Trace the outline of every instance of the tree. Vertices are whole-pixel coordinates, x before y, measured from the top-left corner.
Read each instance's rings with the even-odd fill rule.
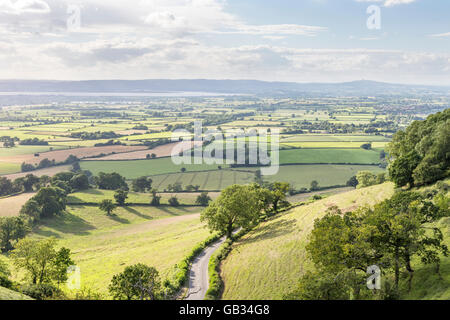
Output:
[[[115,300],[120,300],[157,300],[161,288],[161,284],[158,271],[154,268],[140,263],[138,264],[126,267],[122,273],[114,275],[109,286],[109,291]]]
[[[104,199],[106,200],[102,200],[99,206],[99,209],[103,211],[104,211],[109,217],[116,208],[116,205],[110,200],[108,199]]]
[[[347,186],[356,188],[358,184],[358,181],[356,176],[352,176],[347,182],[346,184]]]
[[[410,188],[414,186],[414,179],[413,174],[414,170],[417,166],[420,161],[420,158],[417,152],[414,150],[407,154],[399,157],[392,162],[391,163],[388,168],[390,177],[397,187],[401,187],[405,186],[409,184]]]
[[[450,108],[429,116],[423,121],[415,121],[403,131],[398,131],[393,137],[392,141],[387,145],[387,150],[390,157],[389,172],[392,180],[400,187],[408,184],[411,186],[420,186],[425,184],[429,184],[448,176],[448,171],[450,167],[450,163],[448,155],[450,151]]]
[[[370,143],[364,143],[366,144],[362,144],[360,147],[363,149],[367,150],[371,150],[372,148],[372,144]]]
[[[357,174],[356,178],[358,182],[358,183],[357,187],[360,188],[368,187],[369,186],[376,185],[377,183],[377,175],[369,171],[359,171]]]
[[[272,199],[273,211],[274,213],[278,212],[279,206],[283,201],[285,201],[287,193],[288,193],[290,188],[290,184],[285,182],[276,182],[272,185],[271,189],[272,193]]]
[[[212,199],[211,198],[208,194],[208,192],[202,192],[197,198],[195,203],[200,206],[207,206]]]
[[[32,174],[27,174],[22,181],[24,192],[32,192],[35,185],[39,183],[40,179]]]
[[[60,281],[62,278],[62,269],[67,269],[67,265],[74,264],[70,258],[70,251],[62,247],[58,252],[55,247],[57,243],[56,239],[52,238],[41,240],[27,239],[20,240],[17,244],[16,248],[11,254],[11,256],[13,263],[17,268],[22,269],[26,272],[26,278],[30,280],[34,284],[38,284],[51,283],[52,280]]]
[[[313,180],[310,185],[310,191],[315,191],[319,189],[319,183],[315,180]]]
[[[14,243],[25,237],[30,230],[28,225],[25,220],[20,217],[2,217],[0,220],[0,250],[3,252],[7,252],[14,249]]]
[[[31,199],[35,201],[39,206],[41,214],[40,213],[40,218],[45,218],[52,217],[59,214],[63,212],[66,208],[67,199],[65,191],[57,187],[44,187],[39,190],[37,194],[33,197]]]
[[[174,206],[175,206],[175,207],[180,205],[180,204],[177,197],[175,196],[171,196],[173,197],[170,197],[168,201],[169,205]]]
[[[159,206],[160,204],[160,202],[161,196],[157,195],[157,194],[156,190],[152,190],[152,199],[150,204],[153,206]]]
[[[201,221],[205,221],[211,231],[215,231],[224,232],[228,238],[231,238],[234,228],[242,227],[243,228],[249,227],[257,221],[262,207],[256,188],[250,186],[236,185],[232,185],[223,190],[218,198],[209,205],[201,214]]]
[[[84,190],[89,189],[89,181],[88,177],[84,174],[77,174],[71,178],[69,183],[71,188],[75,190]]]
[[[114,190],[121,189],[128,190],[128,186],[124,177],[123,177],[119,174],[114,172],[112,173],[106,173],[100,172],[94,179],[95,184],[97,185],[99,189],[110,190]]]
[[[11,180],[8,179],[4,177],[0,177],[0,196],[4,196],[12,194],[13,185],[11,181]]]
[[[68,280],[67,271],[68,267],[74,264],[73,260],[71,258],[71,253],[70,249],[62,247],[58,252],[57,250],[55,257],[53,261],[53,269],[52,278],[56,281],[58,285]]]
[[[342,277],[337,278],[334,274],[319,272],[315,272],[307,271],[300,279],[295,289],[287,295],[283,296],[283,300],[348,300],[350,297],[350,293],[351,289],[345,281],[342,281]]]
[[[132,185],[132,190],[136,192],[146,192],[147,190],[150,191],[152,186],[152,179],[143,176],[133,180]]]
[[[32,223],[34,223],[38,221],[41,215],[41,208],[38,203],[34,200],[30,199],[23,205],[20,211],[20,215],[25,218]]]
[[[117,204],[117,205],[121,206],[125,205],[126,200],[128,197],[128,191],[120,189],[118,190],[116,190],[114,194],[114,198]]]
[[[414,192],[400,192],[395,194],[392,198],[384,201],[375,206],[373,210],[368,210],[367,215],[364,221],[371,229],[370,239],[374,247],[382,248],[386,256],[392,257],[391,260],[395,278],[395,289],[398,289],[401,265],[403,264],[409,274],[408,285],[410,289],[414,273],[411,264],[412,256],[419,255],[424,263],[435,263],[439,271],[440,254],[448,255],[448,250],[447,246],[443,244],[443,236],[440,228],[424,225],[434,222],[448,214],[448,210],[443,210],[430,201],[426,200],[421,194]]]

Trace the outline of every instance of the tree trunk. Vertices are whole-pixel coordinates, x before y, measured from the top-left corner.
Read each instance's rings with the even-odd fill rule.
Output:
[[[396,248],[394,257],[395,259],[394,264],[395,282],[395,289],[398,290],[399,284],[399,250],[400,249]]]
[[[232,236],[233,228],[233,224],[231,223],[229,223],[227,227],[226,232],[227,239],[230,239]]]
[[[410,292],[412,284],[412,280],[414,275],[414,271],[411,266],[411,263],[410,256],[408,248],[405,255],[406,267],[406,268],[409,274],[408,285],[408,292]]]

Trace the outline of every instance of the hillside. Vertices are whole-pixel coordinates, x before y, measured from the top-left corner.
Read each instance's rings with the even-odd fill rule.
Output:
[[[27,296],[17,292],[7,289],[3,287],[0,287],[0,300],[33,300],[33,299]]]
[[[386,183],[381,185],[360,189],[329,197],[311,204],[299,207],[260,225],[255,229],[235,244],[233,249],[222,265],[222,276],[225,286],[222,299],[280,299],[293,289],[300,276],[312,266],[305,256],[305,248],[307,237],[312,229],[314,220],[324,215],[326,209],[331,206],[336,205],[345,210],[350,210],[363,205],[372,205],[385,199],[392,195],[394,190],[393,184]]]

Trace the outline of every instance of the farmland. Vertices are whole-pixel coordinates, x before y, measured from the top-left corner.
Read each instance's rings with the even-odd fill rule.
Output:
[[[58,186],[66,191],[67,210],[53,217],[41,219],[27,236],[32,239],[56,238],[59,246],[70,248],[75,264],[81,268],[83,286],[101,294],[103,298],[111,299],[108,287],[112,278],[126,267],[138,263],[155,267],[163,280],[173,276],[174,266],[211,234],[204,223],[200,222],[200,214],[205,207],[197,207],[196,201],[203,191],[214,201],[222,190],[234,184],[246,185],[257,182],[264,186],[276,182],[289,182],[288,201],[296,203],[322,197],[326,199],[292,209],[286,213],[263,223],[235,244],[230,255],[223,263],[221,270],[225,284],[223,299],[279,299],[291,290],[297,278],[311,267],[305,256],[304,246],[314,219],[323,215],[326,208],[333,204],[349,210],[364,204],[372,204],[391,195],[394,187],[391,183],[355,190],[349,183],[361,170],[377,174],[386,172],[387,145],[391,140],[393,133],[409,124],[414,119],[410,112],[410,101],[399,103],[407,106],[403,112],[397,100],[381,99],[377,103],[361,98],[296,98],[288,99],[249,97],[218,97],[214,98],[148,98],[138,103],[69,103],[62,105],[10,106],[0,110],[0,145],[0,176],[19,184],[32,175],[42,179],[28,191],[24,189],[0,198],[0,217],[18,217],[21,207],[43,187],[57,184],[49,178],[63,172],[84,176],[88,185],[82,189],[72,188],[72,178]],[[246,135],[252,130],[273,132],[279,129],[279,168],[276,174],[259,176],[262,163],[239,163],[235,160],[209,163],[196,155],[192,164],[176,164],[170,156],[175,148],[178,155],[183,152],[219,150],[220,142],[208,139],[206,129],[221,129],[236,135],[232,139],[250,158],[250,140]],[[97,180],[102,173],[117,173],[124,182],[120,188],[129,188],[125,204],[116,206],[110,216],[99,208],[106,199],[117,205],[116,187],[104,191]],[[151,185],[138,192],[134,188],[135,178],[151,178]],[[1,255],[13,270],[12,278],[18,282],[22,281],[23,271],[15,270],[8,255]],[[203,128],[195,142],[179,139],[195,137],[194,121],[203,121]],[[154,196],[161,197],[158,204],[150,204]],[[384,108],[389,101],[393,107],[388,112]],[[180,204],[170,203],[175,197]]]

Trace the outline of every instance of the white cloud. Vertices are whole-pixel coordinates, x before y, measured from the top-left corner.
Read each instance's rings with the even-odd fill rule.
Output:
[[[383,2],[383,5],[386,7],[390,7],[403,4],[409,4],[414,2],[417,0],[355,0],[358,2]]]
[[[51,12],[51,10],[47,2],[42,0],[14,0],[16,1],[8,0],[0,0],[0,13],[19,15],[26,13],[34,13],[43,14]]]
[[[445,33],[435,34],[429,35],[432,37],[450,37],[450,32]]]

